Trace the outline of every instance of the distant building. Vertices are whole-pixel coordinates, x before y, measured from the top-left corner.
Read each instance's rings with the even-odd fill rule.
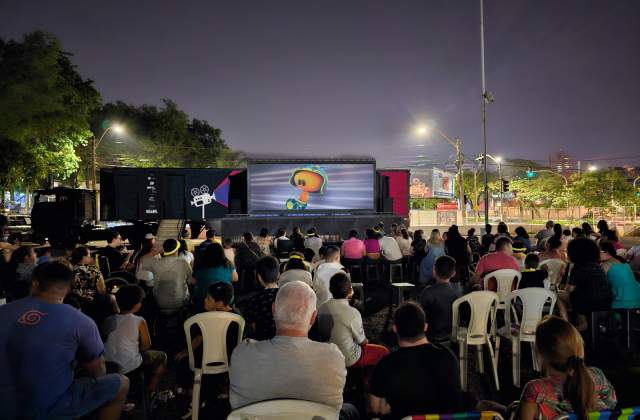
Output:
[[[552,169],[564,175],[567,175],[577,170],[577,162],[572,157],[562,150],[548,157],[549,165]]]

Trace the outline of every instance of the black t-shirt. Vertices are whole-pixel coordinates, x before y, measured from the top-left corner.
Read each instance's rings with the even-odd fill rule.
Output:
[[[548,272],[545,270],[536,270],[532,271],[523,271],[521,279],[518,286],[518,289],[521,289],[535,287],[544,287],[544,281],[548,276]]]
[[[458,290],[449,283],[438,283],[424,289],[420,297],[419,302],[425,312],[428,326],[427,333],[428,340],[437,341],[450,337],[452,329],[452,303],[460,296]]]
[[[491,245],[492,245],[495,239],[495,237],[493,234],[487,233],[488,234],[484,234],[481,238],[481,253],[488,253]]]
[[[385,399],[391,408],[390,419],[400,419],[405,416],[416,414],[441,413],[451,413],[461,411],[462,407],[462,394],[458,369],[456,358],[451,351],[443,347],[431,343],[412,347],[402,348],[384,357],[374,369],[371,381],[370,392],[377,397]]]
[[[265,340],[273,338],[276,332],[276,326],[273,318],[272,307],[278,291],[278,288],[263,289],[255,295],[248,301],[245,316],[247,323],[255,323],[255,330],[252,338],[259,340]]]
[[[109,263],[109,267],[111,272],[120,271],[122,265],[124,261],[125,257],[123,253],[112,247],[108,246],[104,248],[98,250],[98,254],[106,257]]]

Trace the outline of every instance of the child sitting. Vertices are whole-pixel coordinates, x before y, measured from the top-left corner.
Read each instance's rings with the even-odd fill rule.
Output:
[[[524,261],[525,268],[522,271],[522,276],[518,288],[521,289],[532,287],[543,287],[548,288],[548,272],[545,270],[538,269],[540,260],[537,254],[530,253],[526,257]]]
[[[148,374],[149,379],[148,390],[150,394],[155,392],[162,376],[166,370],[167,358],[166,354],[161,351],[151,350],[151,340],[147,324],[144,318],[135,315],[141,308],[145,293],[138,285],[126,285],[119,288],[115,297],[121,313],[107,317],[102,326],[102,333],[105,343],[105,351],[104,356],[106,361],[117,363],[121,368],[123,374],[129,373],[142,366]]]
[[[514,241],[512,246],[513,254],[513,258],[516,259],[521,271],[525,268],[524,259],[525,261],[526,255],[526,247],[524,243],[520,241]]]

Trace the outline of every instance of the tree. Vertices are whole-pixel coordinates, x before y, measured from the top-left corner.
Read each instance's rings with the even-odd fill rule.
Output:
[[[223,138],[221,130],[210,125],[206,120],[192,119],[171,100],[164,99],[162,107],[144,105],[137,107],[120,101],[106,104],[101,111],[94,116],[94,132],[100,133],[112,122],[118,122],[126,127],[126,135],[116,144],[113,140],[115,135],[108,134],[98,148],[98,155],[112,163],[140,167],[206,167],[237,166],[241,164],[242,155],[230,149]]]
[[[76,154],[76,147],[83,145],[92,134],[89,129],[89,116],[100,107],[101,99],[91,80],[85,80],[79,75],[71,61],[71,55],[62,51],[60,43],[55,36],[37,30],[24,36],[22,42],[0,40],[0,134],[2,141],[0,191],[20,185],[24,187],[35,187],[50,174],[60,178],[67,178],[77,170],[80,160]]]
[[[564,181],[560,176],[546,173],[538,173],[535,177],[522,179],[512,179],[510,182],[510,190],[513,191],[519,202],[525,207],[531,208],[542,207],[567,207],[567,193]]]
[[[580,176],[575,178],[571,189],[572,200],[577,204],[590,208],[595,207],[613,207],[617,205],[625,206],[632,205],[636,202],[632,184],[618,171],[613,169],[585,173]]]

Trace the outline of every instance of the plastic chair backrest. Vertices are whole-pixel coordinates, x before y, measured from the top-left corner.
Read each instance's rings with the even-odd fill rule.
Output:
[[[496,412],[492,411],[484,411],[480,412],[467,412],[448,414],[435,414],[415,415],[403,417],[402,420],[469,420],[473,419],[484,420],[504,420],[502,415]]]
[[[559,284],[561,274],[566,267],[566,263],[560,259],[556,258],[552,259],[548,259],[544,260],[539,263],[539,267],[546,266],[548,273],[548,278],[551,284],[551,285],[555,285]]]
[[[241,343],[245,323],[244,319],[239,315],[231,313],[214,311],[216,312],[206,312],[195,315],[185,321],[184,326],[187,341],[189,356],[189,365],[191,370],[195,370],[195,365],[194,354],[192,346],[192,340],[191,327],[195,325],[199,327],[202,334],[202,355],[201,368],[203,374],[214,374],[227,372],[229,369],[229,362],[227,348],[227,330],[232,322],[238,323],[238,330],[237,345]]]
[[[333,407],[315,402],[301,400],[287,399],[279,399],[254,403],[237,409],[233,411],[228,415],[227,420],[281,419],[286,420],[326,419],[337,420],[339,412]]]
[[[289,239],[278,239],[277,241],[276,252],[277,258],[281,259],[285,259],[289,257],[290,252],[294,250],[294,245],[293,240]]]
[[[457,331],[459,327],[459,315],[458,310],[461,303],[468,302],[471,308],[471,316],[467,332],[467,337],[480,336],[485,336],[487,333],[487,324],[491,318],[492,331],[495,325],[495,312],[498,301],[498,296],[495,292],[489,291],[476,291],[461,297],[455,300],[452,305],[453,316],[452,329],[452,338],[457,341]]]
[[[506,325],[510,327],[514,321],[520,326],[520,332],[528,334],[534,334],[537,326],[542,318],[545,305],[550,301],[549,313],[553,313],[557,298],[555,293],[542,288],[527,288],[525,289],[519,289],[512,292],[507,297],[505,309]],[[512,307],[518,299],[522,302],[522,316],[519,320],[514,312],[513,316],[517,319],[512,319]],[[507,332],[512,330],[508,327]]]
[[[517,288],[517,286],[522,276],[521,272],[511,269],[500,269],[487,274],[483,277],[484,289],[489,291],[489,280],[495,277],[497,288],[496,292],[498,295],[500,305],[505,303],[506,298],[511,291]]]

